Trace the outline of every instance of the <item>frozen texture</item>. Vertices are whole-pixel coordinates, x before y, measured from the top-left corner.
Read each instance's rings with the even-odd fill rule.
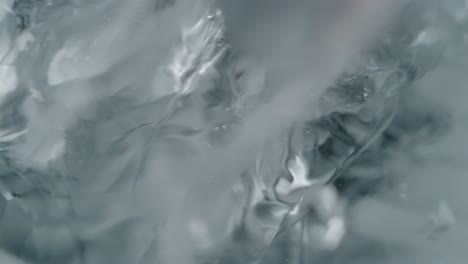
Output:
[[[444,145],[438,145],[450,131],[461,131],[449,118],[456,110],[426,82],[440,69],[466,58],[468,2],[460,0],[294,1],[239,0],[195,1],[185,0],[3,0],[0,5],[0,263],[99,264],[156,263],[160,264],[355,263],[411,263],[432,260],[431,252],[451,252],[445,263],[464,263],[467,259],[460,245],[466,242],[467,227],[450,204],[463,199],[461,191],[428,204],[416,199],[434,176],[418,170],[434,170],[423,161],[439,157],[429,153],[445,153]],[[457,231],[448,238],[444,235],[452,229]],[[456,124],[467,122],[458,116]],[[468,157],[463,151],[459,159]]]

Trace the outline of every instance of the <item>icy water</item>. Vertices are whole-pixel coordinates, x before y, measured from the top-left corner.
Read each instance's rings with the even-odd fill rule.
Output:
[[[468,43],[468,3],[464,0],[326,0],[236,0],[101,0],[0,0],[0,263],[11,264],[279,264],[430,263],[465,264],[468,260],[468,210],[465,192],[468,155],[464,138],[467,132],[466,79]]]

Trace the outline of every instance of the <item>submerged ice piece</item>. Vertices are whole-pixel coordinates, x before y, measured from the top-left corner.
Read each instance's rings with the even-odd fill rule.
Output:
[[[288,150],[283,164],[284,168],[283,173],[272,174],[261,172],[252,177],[261,178],[256,182],[263,182],[257,192],[262,199],[257,199],[256,203],[248,205],[252,208],[270,208],[270,216],[280,225],[270,229],[275,233],[274,237],[294,235],[293,228],[298,222],[312,233],[301,234],[303,253],[314,247],[332,249],[337,247],[345,232],[344,207],[333,186],[335,180],[341,176],[352,163],[387,127],[392,120],[398,105],[399,90],[410,84],[416,78],[422,76],[438,60],[427,61],[428,57],[422,57],[411,65],[404,64],[388,67],[388,61],[395,58],[382,58],[380,53],[374,51],[370,55],[372,64],[367,60],[357,71],[345,74],[331,87],[325,92],[322,102],[323,117],[296,125],[289,136]],[[261,216],[256,214],[257,220],[249,220],[253,223],[257,223],[257,229],[262,229],[261,218],[268,214],[264,212]],[[277,181],[272,185],[268,178],[279,174]],[[412,45],[404,52],[417,53]],[[386,46],[385,49],[394,49],[402,47]]]
[[[335,106],[323,107],[324,111],[331,108],[335,110],[319,119],[295,125],[284,144],[280,141],[267,146],[258,158],[256,166],[244,175],[244,186],[249,195],[243,211],[240,224],[233,231],[223,259],[239,263],[254,263],[264,258],[275,239],[286,236],[300,236],[291,239],[301,241],[300,246],[304,248],[303,252],[313,249],[333,250],[338,247],[346,232],[344,209],[344,202],[333,185],[334,181],[351,163],[386,127],[391,120],[397,103],[398,92],[382,93],[396,87],[380,87],[378,83],[369,82],[367,89],[361,89],[362,93],[353,94],[359,98],[345,99],[349,105],[340,109]],[[331,88],[344,92],[357,92],[348,90],[362,88],[362,83],[356,82]],[[303,226],[304,233],[291,232],[298,225]],[[328,99],[338,101],[341,108],[341,102],[335,93],[333,99],[329,94]],[[403,84],[405,79],[401,79],[399,85]]]

